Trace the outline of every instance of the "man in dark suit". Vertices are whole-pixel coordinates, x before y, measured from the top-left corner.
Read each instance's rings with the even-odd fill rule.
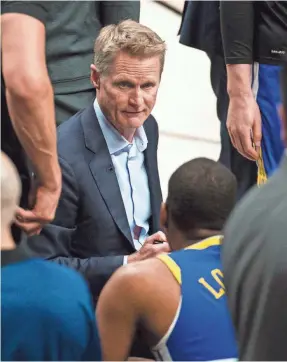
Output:
[[[248,189],[256,183],[257,173],[257,168],[255,163],[245,158],[234,148],[230,139],[226,125],[229,102],[229,97],[227,91],[227,78],[223,47],[222,42],[220,22],[220,1],[193,1],[185,1],[180,30],[180,43],[187,46],[203,51],[208,55],[211,63],[211,71],[210,76],[212,88],[217,100],[217,116],[221,123],[221,151],[219,161],[231,170],[237,178],[238,190],[238,194],[237,198],[240,199]]]
[[[93,44],[102,27],[127,19],[138,21],[140,14],[140,1],[39,1],[1,1],[1,148],[13,161],[20,175],[22,184],[22,195],[16,221],[18,228],[13,225],[13,233],[16,243],[20,243],[22,236],[19,227],[31,236],[39,233],[45,223],[51,222],[54,218],[61,190],[61,175],[56,153],[56,132],[55,121],[60,124],[91,103],[95,96],[95,90],[89,80],[89,67],[93,54]],[[30,170],[30,165],[40,182],[33,198],[33,181]]]
[[[158,129],[156,121],[150,114],[154,106],[164,64],[165,44],[151,29],[130,20],[103,28],[95,44],[94,64],[91,65],[91,80],[98,94],[95,102],[59,127],[58,132],[58,154],[63,176],[63,188],[55,218],[52,224],[44,228],[39,238],[30,239],[28,243],[30,248],[49,259],[69,266],[84,274],[89,283],[93,295],[96,300],[105,282],[118,267],[124,264],[144,259],[169,250],[164,234],[159,229],[159,215],[162,198],[157,163]]]
[[[286,311],[287,299],[287,238],[287,154],[286,150],[279,168],[263,187],[252,189],[237,207],[226,226],[223,250],[223,263],[226,289],[230,308],[238,337],[239,347],[239,356],[241,360],[287,360],[287,347],[286,343],[287,327],[287,315]],[[284,109],[282,113],[282,123],[284,131],[284,141],[287,146],[287,66],[286,64],[282,76],[282,85]]]

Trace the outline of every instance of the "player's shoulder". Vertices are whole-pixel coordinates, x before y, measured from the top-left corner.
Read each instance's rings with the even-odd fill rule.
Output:
[[[161,283],[161,276],[166,273],[169,274],[166,267],[162,261],[157,258],[151,258],[146,260],[135,262],[125,265],[121,267],[116,271],[112,277],[113,282],[118,285],[125,288],[130,293],[135,293],[140,292],[146,288],[151,289],[157,289],[157,283]]]

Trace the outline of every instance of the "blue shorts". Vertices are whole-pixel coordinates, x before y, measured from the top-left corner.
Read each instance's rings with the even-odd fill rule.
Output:
[[[280,92],[280,78],[281,66],[255,63],[253,65],[253,76],[252,89],[261,113],[262,125],[261,159],[258,162],[258,184],[262,183],[261,181],[271,176],[278,166],[284,151],[284,145],[281,136],[281,123],[278,111],[279,106],[282,104],[282,100]]]

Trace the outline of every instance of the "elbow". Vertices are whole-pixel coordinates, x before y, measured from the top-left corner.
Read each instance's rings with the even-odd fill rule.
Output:
[[[33,99],[38,99],[36,98],[42,99],[48,96],[50,96],[53,92],[50,80],[48,74],[28,74],[26,73],[20,74],[16,72],[16,74],[4,76],[5,81],[6,91],[11,97],[18,99],[28,100]]]

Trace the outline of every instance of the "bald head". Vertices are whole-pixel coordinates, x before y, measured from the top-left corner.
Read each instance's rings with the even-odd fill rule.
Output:
[[[20,195],[21,189],[19,176],[16,169],[14,165],[8,157],[1,151],[1,224],[2,232],[5,228],[9,227],[13,220],[16,208],[18,206]]]

